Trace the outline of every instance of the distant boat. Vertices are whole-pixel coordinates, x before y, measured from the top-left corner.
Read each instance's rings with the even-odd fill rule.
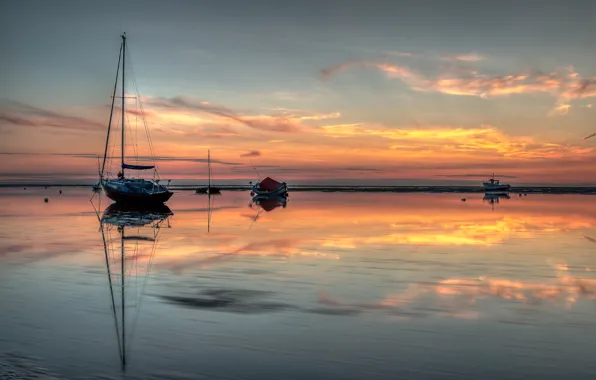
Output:
[[[129,164],[125,162],[126,157],[125,146],[125,121],[126,117],[125,102],[125,77],[126,37],[123,33],[119,57],[115,83],[112,98],[110,115],[102,167],[100,173],[100,184],[107,196],[111,199],[117,202],[127,204],[148,204],[163,203],[170,199],[173,194],[167,187],[159,183],[159,177],[155,163],[151,141],[149,135],[146,123],[145,126],[154,165]],[[121,125],[121,150],[120,155],[121,160],[120,169],[115,178],[106,171],[106,161],[108,157],[109,141],[116,96],[116,92],[120,70],[120,66],[122,66],[121,103],[121,112],[122,116]],[[125,169],[142,171],[147,170],[153,170],[153,179],[134,178],[125,176]],[[144,112],[141,104],[141,115],[144,123]],[[140,99],[137,93],[136,97],[140,105]]]
[[[287,185],[285,182],[281,183],[269,177],[267,177],[253,185],[252,190],[252,195],[265,196],[278,196],[287,197],[288,195]]]
[[[208,185],[207,187],[197,188],[196,191],[197,194],[219,194],[221,193],[221,189],[217,187],[211,186],[211,171],[210,156],[210,152],[208,149]]]
[[[485,191],[496,192],[501,192],[499,191],[507,192],[511,189],[509,184],[501,184],[500,181],[495,179],[494,176],[494,172],[493,175],[488,181],[483,182],[483,186],[485,190]]]

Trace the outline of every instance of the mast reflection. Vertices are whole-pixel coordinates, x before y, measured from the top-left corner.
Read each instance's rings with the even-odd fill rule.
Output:
[[[118,349],[122,370],[126,370],[127,360],[127,331],[126,308],[133,306],[135,310],[130,340],[134,337],[134,332],[142,298],[155,252],[161,229],[164,223],[170,228],[170,219],[173,213],[168,207],[162,204],[147,208],[125,207],[115,203],[105,209],[100,219],[100,229],[103,242],[106,267],[110,292],[111,305],[117,338]],[[133,297],[133,304],[127,306],[126,301],[129,295]],[[141,289],[139,289],[139,277],[143,277]],[[134,290],[134,294],[129,294],[130,290]],[[127,291],[127,286],[134,288]],[[120,296],[119,306],[117,300]],[[129,284],[132,280],[133,284]]]

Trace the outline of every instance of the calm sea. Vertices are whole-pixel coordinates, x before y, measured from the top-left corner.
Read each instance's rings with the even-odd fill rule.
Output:
[[[414,379],[596,379],[596,197],[576,195],[539,195],[483,200],[483,194],[424,194],[292,193],[285,207],[281,202],[253,203],[247,192],[230,192],[210,198],[187,192],[176,193],[166,208],[143,212],[114,208],[106,198],[90,200],[91,190],[70,188],[28,189],[16,188],[0,190],[0,379],[116,379]]]

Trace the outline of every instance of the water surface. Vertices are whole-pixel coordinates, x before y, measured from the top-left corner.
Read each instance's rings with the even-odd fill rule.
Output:
[[[179,191],[168,204],[174,215],[136,227],[99,223],[109,203],[104,197],[96,215],[87,189],[29,189],[0,189],[0,322],[0,377],[16,373],[33,378],[47,376],[70,379],[106,378],[247,379],[439,379],[596,378],[593,354],[596,346],[596,203],[590,195],[529,195],[488,203],[481,194],[400,194],[292,193],[287,206],[251,205],[248,193],[230,192],[212,198]]]

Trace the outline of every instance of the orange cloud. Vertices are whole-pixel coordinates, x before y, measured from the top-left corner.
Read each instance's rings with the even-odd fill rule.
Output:
[[[239,134],[230,124],[235,127],[247,127],[265,132],[297,132],[309,127],[306,122],[338,118],[342,115],[338,112],[321,114],[300,110],[276,110],[271,114],[254,114],[240,113],[223,106],[214,105],[208,102],[196,100],[184,97],[167,98],[145,98],[154,122],[161,125],[177,125],[187,131],[187,127],[203,129],[206,125],[215,129],[216,134],[223,126],[228,128],[224,131],[229,134]]]
[[[461,153],[474,154],[482,152],[508,157],[531,158],[559,158],[570,154],[577,155],[592,153],[592,149],[578,146],[550,143],[538,143],[531,137],[520,137],[508,136],[493,126],[483,126],[479,128],[472,128],[434,127],[410,129],[388,129],[380,127],[367,127],[361,124],[345,124],[343,125],[331,125],[321,127],[324,133],[336,137],[375,136],[390,140],[392,140],[391,148],[401,150],[416,150],[420,155],[432,150],[435,154],[447,153]]]

